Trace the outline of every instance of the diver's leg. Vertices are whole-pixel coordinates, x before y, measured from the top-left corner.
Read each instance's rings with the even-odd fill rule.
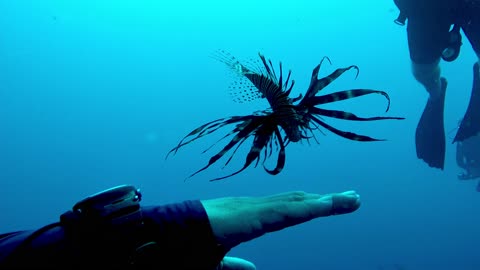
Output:
[[[453,142],[464,141],[464,140],[476,135],[480,132],[480,73],[479,64],[478,62],[474,64],[473,71],[473,84],[469,104],[465,113]]]
[[[444,104],[447,82],[445,78],[439,78],[436,80],[432,80],[427,83],[431,84],[428,86],[424,82],[420,81],[425,87],[429,93],[429,97],[419,121],[416,129],[415,138],[417,157],[423,160],[431,167],[443,169],[444,165],[446,144],[444,124]]]
[[[416,80],[421,83],[429,94],[427,102],[416,129],[415,138],[417,157],[423,160],[431,167],[443,169],[445,157],[444,105],[445,94],[447,83],[446,79],[441,77],[441,71],[439,65],[441,54],[448,39],[449,26],[448,22],[439,21],[434,18],[409,18],[407,27],[410,56],[412,63],[412,72]]]
[[[477,56],[477,64],[480,64],[480,16],[477,15],[480,14],[480,1],[470,1],[466,4],[468,5],[466,11],[464,11],[465,15],[465,22],[461,26],[463,30]],[[480,76],[480,71],[476,74]]]
[[[437,98],[441,96],[441,79],[440,81],[441,73],[441,69],[439,64],[440,60],[440,56],[438,59],[434,60],[434,62],[425,64],[412,62],[412,72],[416,80],[424,86],[425,90],[429,93],[429,97],[433,98]]]
[[[480,133],[480,71],[479,67],[480,61],[480,15],[480,1],[475,8],[475,5],[468,9],[466,21],[462,26],[464,32],[477,55],[477,61],[474,65],[473,70],[473,82],[471,95],[468,107],[453,142],[462,141],[470,137]]]

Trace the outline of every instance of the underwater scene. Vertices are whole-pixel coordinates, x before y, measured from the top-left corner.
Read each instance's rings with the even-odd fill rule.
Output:
[[[403,25],[400,0],[390,1],[270,1],[238,0],[227,1],[71,0],[0,0],[0,223],[0,233],[36,229],[59,220],[59,216],[88,195],[123,184],[133,185],[142,191],[142,205],[160,205],[188,200],[202,200],[226,197],[257,197],[292,191],[326,194],[354,190],[361,196],[361,207],[353,213],[324,217],[265,235],[234,247],[227,255],[242,258],[255,264],[257,269],[404,270],[480,270],[480,140],[474,141],[477,130],[469,126],[479,122],[473,103],[472,82],[480,83],[478,65],[472,68],[478,57],[465,30],[459,32],[462,40],[453,44],[459,55],[442,55],[440,87],[445,104],[435,108],[435,97],[419,83],[412,57],[409,41],[410,19]],[[444,118],[441,122],[427,121],[430,104]],[[428,41],[435,38],[427,33],[423,38]]]

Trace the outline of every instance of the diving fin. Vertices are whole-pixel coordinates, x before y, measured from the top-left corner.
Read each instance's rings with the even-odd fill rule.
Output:
[[[444,125],[444,105],[447,83],[446,79],[442,77],[441,80],[441,94],[433,100],[430,96],[429,98],[422,115],[417,126],[415,138],[417,157],[423,160],[431,167],[438,168],[443,170],[444,166],[446,143]]]
[[[473,78],[473,85],[469,104],[466,111],[465,115],[462,120],[460,126],[454,139],[453,143],[467,139],[479,133],[480,131],[480,83],[479,66],[478,62],[474,64],[473,71],[474,73]]]

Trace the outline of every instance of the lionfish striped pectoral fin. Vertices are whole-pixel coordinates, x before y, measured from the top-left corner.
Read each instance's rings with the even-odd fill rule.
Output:
[[[405,119],[402,117],[383,117],[379,116],[375,117],[360,117],[352,113],[338,110],[325,109],[314,107],[317,105],[339,101],[371,94],[381,94],[386,98],[388,102],[386,111],[388,111],[390,104],[390,100],[388,94],[382,91],[365,89],[354,89],[352,90],[345,90],[322,96],[316,96],[309,99],[307,108],[310,119],[320,125],[332,132],[340,136],[351,140],[362,141],[378,141],[382,139],[377,139],[366,136],[339,130],[327,124],[315,116],[315,115],[353,121],[372,121],[392,119],[399,120]]]
[[[265,169],[268,173],[273,174],[278,174],[282,170],[285,163],[285,149],[283,141],[280,136],[280,132],[276,125],[272,125],[267,121],[261,121],[261,123],[255,131],[255,136],[250,149],[246,157],[244,164],[241,168],[234,172],[228,175],[220,177],[210,180],[211,181],[215,181],[224,179],[235,175],[243,171],[251,165],[255,161],[260,161],[260,155],[262,150],[266,149],[271,142],[274,133],[279,141],[281,149],[277,161],[277,166],[272,170]]]
[[[276,126],[275,131],[275,135],[280,147],[278,154],[277,161],[275,168],[271,170],[265,167],[265,164],[264,166],[264,170],[268,173],[272,175],[276,175],[280,173],[283,169],[285,164],[286,159],[285,148],[285,144],[283,140],[279,129]]]
[[[389,109],[390,105],[390,97],[386,92],[378,90],[366,89],[352,89],[350,90],[345,90],[332,93],[320,96],[315,96],[306,98],[302,101],[305,106],[314,106],[329,103],[340,101],[344,100],[363,96],[373,94],[379,94],[383,96],[387,99],[386,113]]]
[[[345,68],[341,68],[337,69],[329,75],[320,79],[318,79],[318,74],[323,60],[322,58],[322,62],[313,69],[312,74],[311,81],[309,86],[306,92],[304,100],[302,100],[301,105],[305,102],[310,98],[314,97],[318,92],[327,86],[333,81],[343,74],[345,72],[353,68],[353,69],[357,70],[357,73],[355,78],[358,77],[359,70],[357,66],[353,65],[350,66]]]
[[[244,117],[240,116],[235,116],[231,117],[223,118],[211,121],[193,130],[188,134],[179,142],[177,146],[172,149],[167,153],[166,158],[171,154],[176,154],[179,149],[184,146],[196,140],[214,132],[219,129],[226,125],[233,124],[233,123],[245,121]]]
[[[389,116],[384,117],[380,116],[374,117],[359,117],[352,113],[338,110],[334,110],[324,109],[314,107],[309,109],[310,113],[329,117],[334,118],[353,121],[367,121],[386,120],[391,119],[398,120],[402,120],[405,118],[401,117],[387,117]]]
[[[244,140],[253,134],[258,127],[262,124],[262,116],[255,116],[251,115],[249,116],[244,116],[239,119],[243,123],[238,124],[236,128],[231,132],[227,135],[235,135],[228,144],[223,147],[218,153],[211,157],[207,165],[200,169],[195,172],[186,178],[190,178],[203,171],[215,163],[221,158],[228,152],[237,145],[243,143]],[[223,177],[219,179],[227,178]],[[228,163],[230,159],[226,162]],[[217,180],[216,178],[212,180]]]
[[[344,131],[338,129],[333,127],[333,126],[327,124],[316,117],[310,114],[309,118],[316,123],[325,128],[331,132],[337,135],[350,140],[358,141],[362,141],[366,142],[371,141],[384,141],[384,139],[378,139],[363,135],[360,135],[352,132]]]

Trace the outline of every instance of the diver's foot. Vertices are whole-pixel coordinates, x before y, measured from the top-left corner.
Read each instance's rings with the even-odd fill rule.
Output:
[[[423,160],[431,167],[442,169],[444,168],[445,152],[445,144],[444,117],[444,103],[447,84],[447,80],[442,77],[441,80],[441,90],[439,95],[434,98],[429,97],[422,115],[417,126],[415,138],[417,157]]]
[[[465,115],[461,122],[460,126],[454,139],[453,142],[463,141],[479,133],[480,131],[480,84],[479,65],[477,61],[473,68],[474,76],[472,90],[469,104],[466,111]]]

